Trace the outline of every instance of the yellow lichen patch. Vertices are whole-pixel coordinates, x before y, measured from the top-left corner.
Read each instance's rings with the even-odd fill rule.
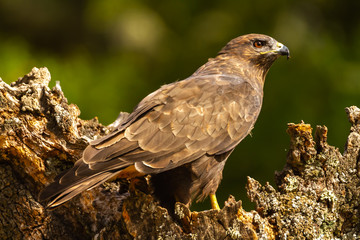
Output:
[[[290,123],[289,122],[287,132],[290,136],[291,140],[290,145],[290,150],[288,156],[287,162],[293,166],[302,168],[305,163],[313,162],[317,152],[316,149],[316,144],[312,136],[312,129],[310,125],[302,122],[298,124]]]
[[[198,212],[194,211],[192,212],[191,213],[191,221],[194,222],[197,220],[198,216]]]
[[[131,219],[129,213],[127,211],[127,203],[125,202],[123,203],[123,207],[122,216],[124,221],[126,225],[131,225]],[[131,228],[128,228],[128,230],[129,234],[133,237],[136,237],[137,235],[136,231]]]
[[[288,124],[288,128],[287,130],[288,134],[293,135],[291,134],[297,133],[299,135],[307,135],[312,133],[312,129],[310,124],[306,124],[303,122],[302,122],[298,124],[290,123]]]
[[[14,162],[14,164],[17,164],[24,168],[27,173],[34,179],[34,181],[44,184],[48,183],[43,173],[45,169],[43,163],[42,159],[39,157],[33,152],[25,145],[20,145],[22,146],[17,145],[19,146],[14,146],[9,149],[12,156],[16,156],[20,161],[18,162]]]
[[[263,218],[256,212],[255,211],[247,212],[244,209],[240,208],[237,213],[237,217],[245,227],[247,230],[251,230],[252,238],[253,239],[258,239],[258,233],[262,236],[266,236],[266,239],[275,239],[276,233],[274,227],[269,223],[267,219]]]
[[[253,222],[253,218],[252,214],[245,211],[244,210],[243,208],[239,208],[238,213],[237,211],[237,216],[240,221],[244,223],[251,223]]]
[[[250,238],[255,240],[258,239],[256,231],[256,227],[253,222],[253,216],[252,214],[245,211],[241,208],[240,208],[237,213],[237,216],[240,221],[245,227],[247,234],[251,235],[252,238]]]

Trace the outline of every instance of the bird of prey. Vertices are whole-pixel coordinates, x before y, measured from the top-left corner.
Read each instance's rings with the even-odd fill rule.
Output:
[[[186,79],[165,85],[147,96],[136,106],[132,113],[123,119],[116,129],[107,135],[91,142],[84,151],[82,156],[71,169],[60,175],[40,193],[40,200],[48,200],[48,207],[56,207],[84,191],[93,188],[114,177],[129,178],[150,174],[150,181],[155,195],[162,205],[171,208],[176,201],[189,205],[194,199],[201,200],[210,195],[212,208],[219,209],[216,199],[215,193],[222,178],[222,172],[226,161],[234,149],[251,131],[258,117],[263,102],[263,88],[266,75],[273,62],[282,55],[290,56],[288,48],[269,36],[258,34],[248,34],[233,39],[219,52],[215,58],[211,58],[193,74]]]

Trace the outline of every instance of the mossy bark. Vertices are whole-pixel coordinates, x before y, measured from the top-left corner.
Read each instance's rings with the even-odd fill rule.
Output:
[[[175,216],[171,216],[152,196],[145,177],[130,181],[116,180],[84,193],[52,211],[45,209],[43,205],[37,201],[37,195],[58,173],[72,166],[90,140],[109,132],[113,126],[104,127],[95,119],[85,121],[78,118],[80,112],[77,106],[68,103],[58,83],[53,89],[49,89],[50,73],[46,68],[34,68],[30,73],[10,85],[0,80],[0,239],[248,239],[360,239],[360,177],[359,153],[360,149],[360,110],[354,106],[346,109],[351,126],[344,154],[327,143],[327,128],[323,126],[316,126],[314,141],[311,126],[305,123],[289,124],[290,146],[285,167],[282,171],[276,173],[276,189],[267,183],[264,187],[255,180],[249,177],[247,187],[248,196],[257,205],[255,210],[247,212],[242,209],[241,201],[237,201],[231,196],[220,211],[214,210],[192,212],[184,205],[177,203],[175,209]]]

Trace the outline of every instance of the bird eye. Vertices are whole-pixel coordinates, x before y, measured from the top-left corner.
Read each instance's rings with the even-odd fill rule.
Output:
[[[261,48],[261,47],[265,46],[265,41],[257,40],[253,43],[253,46],[257,48]]]

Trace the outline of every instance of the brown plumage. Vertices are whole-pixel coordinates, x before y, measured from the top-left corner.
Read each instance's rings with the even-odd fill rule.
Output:
[[[50,200],[48,206],[53,207],[60,205],[85,190],[90,189],[117,175],[124,177],[129,177],[137,175],[151,175],[151,181],[155,190],[155,195],[164,206],[171,208],[176,200],[189,205],[194,198],[201,200],[210,194],[215,194],[222,177],[222,172],[227,159],[235,147],[252,129],[261,109],[265,76],[273,62],[281,55],[289,55],[289,51],[285,46],[268,36],[257,34],[249,34],[233,39],[222,49],[216,57],[211,59],[187,79],[166,85],[145,97],[121,123],[116,130],[106,136],[94,141],[84,150],[83,157],[76,162],[73,168],[60,176],[52,183],[44,189],[40,196],[40,200]]]

